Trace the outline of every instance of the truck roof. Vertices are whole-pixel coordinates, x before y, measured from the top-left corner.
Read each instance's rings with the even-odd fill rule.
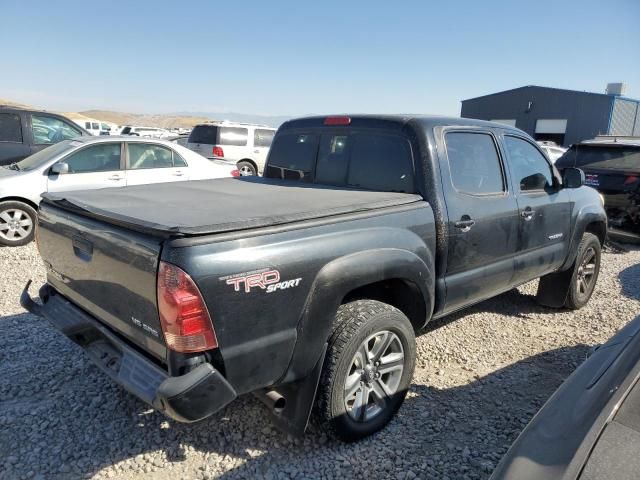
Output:
[[[244,230],[372,210],[423,201],[421,195],[391,192],[380,192],[255,177],[175,182],[95,190],[63,192],[43,194],[43,202],[90,217],[137,231],[163,237],[200,235]]]
[[[282,124],[281,128],[293,128],[318,126],[322,125],[325,119],[329,117],[347,117],[352,120],[350,126],[358,126],[358,124],[365,126],[374,126],[377,122],[381,126],[387,126],[394,123],[400,127],[412,121],[420,124],[425,128],[431,128],[439,126],[481,126],[513,131],[521,131],[518,129],[508,125],[489,121],[466,118],[432,115],[404,114],[389,114],[385,115],[375,114],[340,114],[334,115],[311,116],[293,119]]]

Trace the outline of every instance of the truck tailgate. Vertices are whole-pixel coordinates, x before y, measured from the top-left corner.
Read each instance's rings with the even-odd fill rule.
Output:
[[[47,270],[47,281],[56,290],[97,319],[158,359],[164,360],[166,351],[157,309],[156,294],[156,278],[161,246],[161,239],[133,232],[43,203],[39,215],[38,245]]]

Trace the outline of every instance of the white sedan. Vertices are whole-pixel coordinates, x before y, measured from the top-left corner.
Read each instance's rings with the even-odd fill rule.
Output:
[[[13,246],[25,245],[33,239],[37,215],[36,211],[40,202],[42,193],[76,190],[81,190],[176,181],[207,179],[240,176],[234,163],[211,161],[184,147],[168,141],[133,137],[88,136],[59,142],[19,162],[0,168],[0,245]]]

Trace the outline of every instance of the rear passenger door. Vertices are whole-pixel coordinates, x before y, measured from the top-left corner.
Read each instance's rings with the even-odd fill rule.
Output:
[[[222,149],[224,154],[224,159],[227,160],[236,162],[248,158],[253,158],[253,156],[248,143],[248,129],[245,127],[218,127],[218,142]]]
[[[127,180],[127,185],[134,185],[169,182],[185,180],[189,179],[189,171],[185,160],[170,148],[161,145],[136,142],[127,142],[126,145],[127,170],[126,174]]]
[[[507,153],[512,182],[516,191],[519,213],[518,251],[516,256],[514,282],[520,283],[537,278],[556,269],[564,262],[568,249],[568,243],[570,238],[571,208],[569,192],[560,188],[559,180],[555,180],[553,167],[535,144],[526,138],[515,135],[504,135],[504,144]]]
[[[446,289],[445,312],[450,312],[472,303],[488,298],[508,289],[512,282],[514,256],[516,252],[519,222],[518,207],[514,194],[510,191],[507,174],[497,138],[491,131],[480,129],[444,129],[438,142],[444,157],[440,162],[443,187],[448,217],[447,226],[448,242],[447,263],[445,277]]]

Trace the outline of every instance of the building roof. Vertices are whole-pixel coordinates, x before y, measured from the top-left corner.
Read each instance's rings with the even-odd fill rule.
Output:
[[[525,89],[538,89],[558,91],[570,93],[576,93],[589,95],[593,95],[616,98],[640,103],[640,100],[618,95],[614,95],[596,92],[592,92],[575,90],[541,86],[535,85],[529,85],[506,90],[488,94],[463,100],[463,102],[502,94]]]

